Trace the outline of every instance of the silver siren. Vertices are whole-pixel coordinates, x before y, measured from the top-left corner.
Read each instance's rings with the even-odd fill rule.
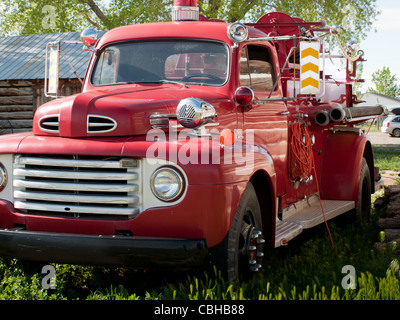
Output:
[[[196,98],[185,98],[179,102],[176,110],[176,114],[178,122],[183,126],[187,128],[197,128],[206,124],[210,122],[217,116],[216,111],[214,107],[208,103],[200,99]]]

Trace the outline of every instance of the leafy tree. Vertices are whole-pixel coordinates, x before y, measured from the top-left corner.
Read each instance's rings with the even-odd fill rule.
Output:
[[[128,24],[170,20],[170,16],[173,0],[113,0],[109,1],[93,0],[71,0],[67,1],[39,0],[34,1],[22,0],[3,0],[0,4],[0,35],[46,33],[55,32],[78,31],[89,25],[102,30]],[[293,16],[297,16],[309,21],[324,19],[331,25],[342,25],[343,29],[340,37],[345,41],[351,38],[361,39],[365,37],[379,13],[376,9],[376,0],[225,0],[198,0],[198,5],[200,9],[200,13],[211,18],[218,18],[230,22],[241,20],[255,21],[265,13],[272,11],[281,11]]]
[[[381,94],[396,98],[400,98],[400,87],[397,83],[397,79],[395,75],[392,75],[388,67],[383,67],[382,69],[377,71],[372,74],[372,81],[374,84],[376,89],[370,87],[368,90],[369,92]]]

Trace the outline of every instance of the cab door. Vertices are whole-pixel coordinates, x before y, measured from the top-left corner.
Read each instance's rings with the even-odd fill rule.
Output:
[[[254,143],[269,153],[273,160],[276,174],[277,192],[277,196],[284,195],[287,177],[288,123],[288,113],[285,102],[281,100],[269,101],[263,101],[263,99],[273,98],[282,98],[281,86],[278,83],[274,89],[274,84],[278,74],[277,65],[275,60],[272,55],[272,47],[267,44],[247,44],[242,47],[240,60],[239,83],[240,86],[247,86],[253,90],[255,98],[252,105],[244,108],[242,113],[243,119],[243,127],[246,133],[249,129],[254,130]]]

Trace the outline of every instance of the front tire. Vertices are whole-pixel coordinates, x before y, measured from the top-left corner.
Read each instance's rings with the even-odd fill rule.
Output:
[[[358,196],[358,202],[355,211],[357,220],[361,222],[368,222],[370,218],[371,204],[371,176],[368,164],[365,158],[363,158],[360,173],[359,189]]]
[[[217,267],[221,272],[223,277],[228,281],[233,282],[237,280],[241,277],[245,280],[249,280],[256,272],[260,270],[262,266],[263,248],[264,239],[262,237],[262,228],[261,211],[257,196],[253,185],[249,183],[243,194],[231,226],[226,236],[222,242],[211,250],[211,263]]]

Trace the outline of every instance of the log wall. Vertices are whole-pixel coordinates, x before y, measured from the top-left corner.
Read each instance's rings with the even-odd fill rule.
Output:
[[[34,80],[30,81],[26,80],[8,80],[6,81],[0,81],[0,135],[11,133],[24,132],[31,131],[34,113],[39,106],[50,100],[50,98],[46,98],[44,94],[44,85],[43,80]],[[67,79],[65,80],[60,80],[60,91],[62,96],[67,96],[81,92],[81,83],[76,79]]]

